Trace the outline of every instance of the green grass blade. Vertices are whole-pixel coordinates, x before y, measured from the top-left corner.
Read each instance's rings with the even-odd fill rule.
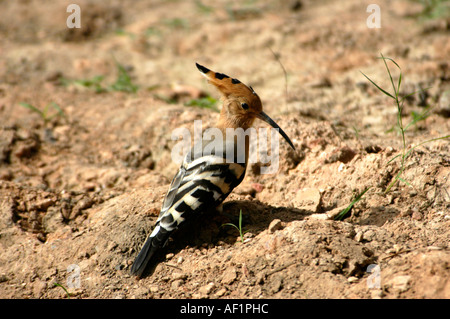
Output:
[[[51,102],[50,105],[51,106],[58,112],[54,114],[48,119],[58,116],[59,116],[63,118],[66,118],[66,116],[64,112],[58,104],[54,102]]]
[[[412,187],[412,185],[408,182],[402,178],[400,177],[398,177],[398,180],[401,181],[407,185]]]
[[[398,83],[397,90],[397,92],[400,92],[400,88],[402,80],[402,73],[400,72]]]
[[[386,95],[392,98],[393,99],[395,99],[395,97],[380,87],[367,76],[362,72],[360,71],[361,75],[362,74],[375,86]]]
[[[371,187],[368,187],[367,189],[362,192],[343,210],[333,219],[336,220],[342,220],[352,208],[355,204],[361,200],[364,195]]]
[[[390,79],[395,95],[395,98],[397,101],[399,92],[397,91],[395,86],[394,83],[390,70],[386,62],[386,60],[391,60],[393,62],[398,66],[396,62],[389,58],[386,58],[380,53],[382,57],[384,63]]]
[[[226,226],[231,226],[237,229],[240,235],[241,241],[243,243],[244,243],[244,239],[243,235],[248,231],[243,232],[242,225],[242,209],[240,210],[239,219],[239,226],[234,225],[236,224],[228,223],[222,224],[221,227]]]
[[[402,155],[400,154],[397,155],[390,160],[388,161],[386,165],[390,163],[398,157]]]
[[[70,299],[70,294],[66,288],[62,285],[58,283],[54,283],[54,286],[56,286],[60,287],[64,290],[67,295],[68,299]]]
[[[416,148],[424,144],[434,141],[438,140],[449,139],[450,137],[450,135],[446,135],[446,136],[439,137],[427,140],[420,143],[412,147],[405,155],[405,157],[408,157],[411,152]]]
[[[19,104],[24,107],[27,108],[32,111],[37,113],[42,117],[44,116],[43,112],[39,109],[32,105],[28,103],[22,102],[19,103]]]
[[[384,57],[380,52],[380,54],[382,57],[378,59],[389,60],[392,62],[401,70],[400,66],[392,59],[388,57]]]
[[[118,75],[116,81],[116,82],[109,86],[109,89],[113,91],[120,91],[132,93],[136,93],[138,89],[138,86],[132,83],[131,78],[125,68],[125,67],[120,64],[121,63],[116,62],[116,64]]]
[[[227,226],[231,226],[235,228],[239,231],[239,227],[234,224],[230,223],[224,223],[226,224],[222,224],[221,227]]]
[[[385,194],[389,192],[392,187],[397,183],[403,171],[403,166],[399,171],[395,177],[387,187],[385,191],[384,192]]]
[[[427,108],[427,109],[422,112],[423,113],[417,114],[414,112],[412,112],[413,120],[405,126],[404,130],[406,131],[410,126],[414,125],[418,122],[428,117],[431,110],[431,108]]]

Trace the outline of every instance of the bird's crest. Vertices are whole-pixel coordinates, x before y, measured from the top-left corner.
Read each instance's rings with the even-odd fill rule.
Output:
[[[249,94],[253,95],[257,98],[257,95],[251,86],[246,85],[236,78],[232,78],[225,74],[213,71],[197,63],[196,64],[197,68],[208,81],[212,84],[226,97],[231,95],[238,96],[248,96]]]

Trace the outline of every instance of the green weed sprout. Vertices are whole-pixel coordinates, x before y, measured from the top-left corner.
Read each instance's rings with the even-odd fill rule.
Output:
[[[186,106],[193,106],[197,107],[210,109],[216,112],[219,112],[218,108],[216,107],[217,101],[216,99],[210,96],[205,97],[196,99],[193,99],[185,103]]]
[[[117,72],[117,76],[116,80],[113,84],[109,85],[103,85],[104,76],[100,75],[95,76],[89,79],[73,80],[62,79],[62,84],[65,85],[73,84],[90,89],[93,89],[96,93],[100,93],[114,91],[121,91],[131,93],[136,93],[139,87],[133,83],[132,84],[131,78],[124,66],[116,61]]]
[[[390,93],[379,86],[365,74],[361,72],[376,88],[389,97],[393,99],[397,109],[397,126],[400,132],[402,141],[402,147],[401,154],[397,155],[388,162],[388,164],[397,158],[400,157],[401,162],[399,171],[395,177],[387,187],[383,193],[388,193],[391,188],[399,181],[401,181],[408,185],[410,184],[402,178],[406,160],[413,150],[419,146],[429,142],[449,138],[450,135],[440,137],[427,140],[412,147],[407,152],[407,147],[405,135],[406,130],[412,125],[416,124],[420,120],[424,119],[429,114],[429,109],[427,109],[423,112],[414,116],[412,121],[405,126],[403,123],[402,110],[403,112],[404,103],[407,98],[419,92],[422,92],[428,89],[422,89],[406,95],[402,97],[399,96],[400,89],[402,81],[402,74],[400,66],[392,59],[384,56],[380,52],[381,58],[383,61],[390,79],[391,84],[394,92]],[[391,72],[386,61],[390,61],[399,69],[400,73],[397,83],[394,82]]]
[[[246,232],[249,232],[247,231],[243,231],[242,226],[242,209],[240,210],[239,219],[239,226],[234,225],[236,224],[230,223],[226,223],[221,225],[221,227],[227,226],[231,226],[237,229],[239,232],[242,244],[243,242],[244,244],[244,239],[243,237]]]
[[[103,81],[104,77],[104,76],[99,75],[89,79],[87,79],[75,80],[71,82],[77,85],[91,89],[92,89],[97,93],[105,92],[107,90],[106,89],[102,87],[101,82]],[[66,82],[70,84],[70,81]]]
[[[63,111],[59,105],[54,102],[52,102],[46,105],[42,110],[28,103],[22,102],[18,103],[24,107],[38,114],[44,122],[46,126],[51,120],[57,116],[64,117],[65,119],[65,115]],[[49,114],[51,109],[57,110],[53,114]]]
[[[118,78],[117,76],[116,82],[109,86],[109,90],[116,91],[120,91],[132,93],[136,93],[138,89],[138,86],[132,83],[131,78],[127,72],[124,66],[116,62],[117,69],[118,73]]]
[[[67,295],[67,298],[70,299],[70,294],[66,288],[62,285],[58,283],[55,282],[54,284],[55,288],[56,286],[60,287],[64,290]]]
[[[337,215],[334,218],[334,220],[342,220],[350,211],[355,204],[361,200],[363,196],[371,187],[369,187],[355,197],[350,204]]]

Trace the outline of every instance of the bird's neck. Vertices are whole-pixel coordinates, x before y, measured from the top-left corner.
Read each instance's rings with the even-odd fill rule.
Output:
[[[217,127],[223,131],[224,133],[227,128],[230,128],[235,129],[240,128],[246,130],[252,126],[254,121],[254,118],[243,116],[230,116],[225,112],[227,111],[222,110],[220,117],[217,123]]]
[[[245,164],[247,164],[249,155],[250,136],[250,132],[246,131],[252,126],[254,119],[235,117],[237,116],[230,117],[226,116],[222,113],[217,124],[217,128],[221,129],[223,136],[225,145],[228,145],[230,142],[234,144],[235,152],[243,147],[244,147],[245,157]],[[242,129],[243,131],[239,130]],[[241,136],[241,138],[238,137]]]

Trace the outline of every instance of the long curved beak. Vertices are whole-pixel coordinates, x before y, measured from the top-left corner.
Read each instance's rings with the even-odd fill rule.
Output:
[[[267,114],[262,111],[256,117],[262,120],[272,126],[273,128],[278,129],[278,131],[294,150],[295,150],[295,148],[289,137],[286,134],[278,125],[277,123],[270,118]]]

